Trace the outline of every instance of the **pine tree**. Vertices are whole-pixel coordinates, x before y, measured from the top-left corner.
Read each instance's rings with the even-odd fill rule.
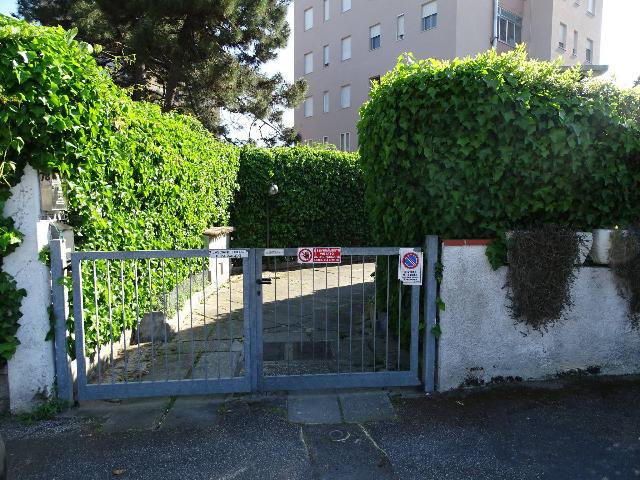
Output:
[[[271,77],[261,72],[261,65],[275,58],[277,50],[285,46],[290,32],[285,13],[291,0],[18,0],[18,12],[25,19],[47,25],[61,25],[66,28],[78,28],[78,39],[103,46],[98,61],[111,70],[115,80],[120,86],[131,87],[134,99],[157,102],[165,112],[174,110],[191,113],[200,119],[210,130],[225,134],[226,130],[219,118],[220,108],[249,116],[253,124],[267,125],[272,133],[263,138],[269,143],[294,141],[295,135],[292,129],[283,128],[283,111],[299,104],[307,87],[303,79],[289,85],[279,73]]]

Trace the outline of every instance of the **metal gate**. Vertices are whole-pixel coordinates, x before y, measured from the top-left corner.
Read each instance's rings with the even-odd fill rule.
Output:
[[[341,263],[304,265],[296,262],[298,249],[271,250],[259,249],[114,252],[81,252],[71,254],[73,311],[79,400],[94,399],[301,389],[412,386],[421,384],[418,354],[421,286],[403,286],[397,278],[399,248],[343,248]],[[433,243],[426,275],[425,308],[427,331],[435,320],[435,283],[433,274],[437,243]],[[425,334],[424,387],[433,390],[434,339]],[[66,376],[59,370],[58,380],[64,384]],[[64,348],[57,335],[56,348]]]

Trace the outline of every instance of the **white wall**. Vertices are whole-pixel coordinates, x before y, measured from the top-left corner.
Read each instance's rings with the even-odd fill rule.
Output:
[[[535,331],[531,331],[511,318],[505,291],[506,267],[493,272],[485,255],[485,246],[448,246],[445,241],[443,248],[444,275],[440,294],[447,308],[439,314],[442,333],[439,343],[439,390],[443,391],[457,388],[468,379],[489,382],[496,377],[516,376],[525,379],[541,379],[574,369],[585,369],[592,366],[600,368],[602,374],[623,374],[640,373],[640,331],[632,329],[627,313],[627,303],[618,294],[612,272],[608,268],[580,267],[573,289],[574,308],[565,312],[564,318],[543,335]]]
[[[22,301],[20,325],[17,335],[20,343],[14,356],[8,363],[8,374],[11,411],[16,412],[29,410],[37,404],[36,395],[40,392],[51,393],[54,382],[55,370],[53,342],[44,340],[49,330],[49,319],[47,308],[50,303],[50,288],[48,267],[38,260],[38,253],[48,242],[49,220],[40,220],[40,194],[38,174],[34,169],[28,166],[20,183],[11,189],[13,195],[5,204],[4,215],[14,218],[16,228],[24,234],[24,240],[15,252],[4,259],[3,271],[12,275],[16,280],[18,288],[24,288],[28,294]]]

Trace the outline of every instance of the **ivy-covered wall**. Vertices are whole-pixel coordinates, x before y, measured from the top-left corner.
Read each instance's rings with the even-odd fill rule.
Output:
[[[370,244],[370,233],[367,213],[364,203],[364,178],[358,155],[334,150],[301,146],[301,147],[265,149],[249,147],[242,150],[238,179],[239,187],[232,209],[232,225],[237,228],[234,237],[234,245],[249,247],[265,247],[267,242],[267,216],[269,216],[269,247],[294,247],[306,245],[343,246],[360,246]],[[269,195],[269,188],[274,183],[278,188],[278,195]]]
[[[360,149],[374,234],[378,242],[419,243],[427,232],[448,238],[492,238],[509,229],[544,223],[556,223],[582,230],[628,223],[638,217],[640,210],[640,91],[623,91],[610,84],[582,79],[579,69],[563,70],[560,64],[527,60],[524,48],[502,55],[491,50],[472,59],[448,61],[403,59],[372,91],[370,100],[362,107],[359,125]]]
[[[81,250],[185,249],[202,247],[201,235],[207,227],[228,224],[230,204],[237,186],[236,179],[239,166],[239,150],[233,146],[220,143],[193,118],[176,114],[162,114],[157,106],[132,101],[127,94],[112,83],[108,73],[96,65],[91,46],[74,40],[74,32],[35,26],[0,15],[0,173],[0,210],[27,163],[44,172],[58,171],[64,180],[69,204],[69,219],[76,232],[76,247]],[[9,359],[15,350],[20,299],[26,292],[18,290],[10,277],[3,273],[0,279],[0,360]],[[14,229],[11,219],[0,218],[0,261],[20,243],[21,234]],[[90,304],[84,304],[88,311],[86,337],[89,350],[95,345],[96,335]],[[187,266],[183,265],[175,278],[167,280],[167,290],[187,274]],[[88,297],[93,299],[91,271],[87,268],[85,286]],[[120,312],[114,311],[114,335],[119,335],[122,323]],[[123,304],[133,298],[133,282],[128,282]],[[140,279],[140,297],[145,299],[146,280]],[[105,285],[99,285],[99,302],[105,302]],[[107,338],[107,322],[101,322],[103,338]],[[98,275],[104,274],[107,266],[98,264]],[[125,315],[124,322],[130,326],[134,320]],[[117,275],[116,265],[111,273]]]

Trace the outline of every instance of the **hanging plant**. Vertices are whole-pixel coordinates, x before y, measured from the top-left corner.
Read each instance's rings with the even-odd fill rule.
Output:
[[[581,239],[576,232],[556,225],[546,225],[530,230],[513,232],[509,242],[507,282],[509,305],[513,318],[537,331],[546,332],[551,325],[560,319],[565,308],[572,306],[571,287],[576,277],[575,263],[580,251]]]
[[[615,276],[620,295],[628,301],[630,322],[635,329],[640,329],[640,223],[637,223],[627,230],[614,230],[611,240],[611,249],[609,255],[610,264]]]

